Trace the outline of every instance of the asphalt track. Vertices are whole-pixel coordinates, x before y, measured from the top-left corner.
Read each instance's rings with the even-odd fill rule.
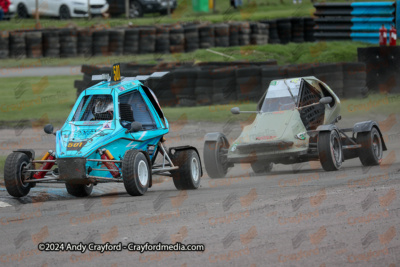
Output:
[[[188,191],[177,191],[169,178],[161,178],[143,197],[132,197],[127,194],[122,184],[105,184],[96,186],[94,192],[90,197],[82,199],[69,196],[63,185],[38,185],[28,196],[18,200],[9,196],[2,185],[0,189],[0,266],[135,266],[139,265],[162,266],[382,266],[400,266],[400,163],[400,136],[399,115],[385,116],[375,115],[371,113],[342,122],[343,126],[351,126],[354,122],[366,119],[374,119],[380,122],[389,150],[384,153],[382,166],[362,167],[358,159],[346,161],[339,172],[324,172],[318,163],[306,163],[287,166],[276,164],[271,174],[255,176],[247,165],[238,165],[229,171],[229,179],[211,179],[205,174],[198,190]],[[205,244],[205,252],[132,252],[125,250],[121,252],[40,252],[37,248],[39,242],[104,243],[161,243]],[[193,144],[202,152],[204,132],[212,131],[229,131],[228,138],[235,138],[240,132],[242,124],[223,123],[219,124],[181,122],[172,125],[172,133],[167,136],[169,146],[177,144]],[[0,154],[5,155],[18,146],[33,147],[41,153],[51,148],[54,138],[34,129],[0,130]]]

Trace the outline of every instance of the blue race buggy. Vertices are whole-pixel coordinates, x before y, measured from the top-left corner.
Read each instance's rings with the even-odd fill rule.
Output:
[[[152,175],[171,176],[177,189],[182,190],[199,188],[202,172],[202,166],[197,149],[191,146],[183,146],[167,148],[162,144],[166,141],[164,137],[169,131],[169,123],[165,117],[156,97],[152,90],[140,82],[153,78],[159,78],[166,74],[158,72],[148,76],[126,77],[120,77],[120,64],[115,64],[112,68],[111,76],[107,74],[93,76],[92,80],[103,80],[82,92],[62,128],[54,133],[53,126],[49,124],[44,127],[45,133],[56,135],[56,146],[54,152],[50,150],[41,160],[35,160],[35,151],[30,149],[22,149],[15,151],[6,158],[4,173],[5,186],[9,194],[15,197],[24,197],[36,183],[58,182],[65,183],[68,193],[74,196],[81,197],[90,195],[95,184],[108,182],[123,182],[127,192],[133,196],[143,195],[152,185]],[[162,164],[154,162],[159,154],[162,159]]]

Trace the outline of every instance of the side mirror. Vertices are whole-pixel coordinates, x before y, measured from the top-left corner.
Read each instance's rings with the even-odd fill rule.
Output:
[[[322,104],[328,104],[332,102],[332,97],[324,97],[320,99],[319,103]]]
[[[134,121],[134,122],[131,123],[131,127],[129,131],[130,132],[137,132],[141,130],[142,130],[142,124],[139,122]]]
[[[231,109],[231,113],[235,115],[240,114],[240,110],[239,107],[234,107]]]
[[[53,131],[54,129],[52,124],[48,124],[44,126],[44,132],[48,134],[53,134]]]

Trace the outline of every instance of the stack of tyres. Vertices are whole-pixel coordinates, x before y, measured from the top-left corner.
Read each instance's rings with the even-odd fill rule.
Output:
[[[197,78],[197,73],[199,69],[197,68],[181,68],[177,69],[173,72],[174,78],[173,82],[171,86],[171,92],[177,97],[178,101],[178,106],[194,106],[196,103],[194,91],[195,89],[195,82]]]
[[[171,86],[173,82],[174,77],[172,72],[169,72],[169,73],[165,75],[160,79],[150,79],[148,82],[148,86],[152,89],[156,96],[161,106],[174,106],[177,104],[177,100],[175,96],[172,92],[171,90]]]
[[[10,57],[15,58],[19,58],[19,59],[27,57],[26,56],[26,47],[25,36],[25,32],[20,32],[16,31],[14,32],[10,32],[9,39],[9,51]]]
[[[8,58],[9,54],[9,32],[7,31],[1,31],[0,34],[0,59],[3,59]]]
[[[270,84],[270,82],[274,80],[283,79],[288,77],[287,73],[287,69],[282,67],[276,66],[266,66],[261,69],[261,89],[262,93],[265,93]]]
[[[380,46],[378,47],[374,47],[358,48],[358,61],[366,64],[367,75],[366,78],[366,82],[368,90],[372,92],[389,93],[400,93],[400,46]]]
[[[225,67],[219,68],[213,70],[211,76],[213,80],[213,89],[212,102],[216,104],[224,104],[235,101],[239,98],[236,91],[236,81],[235,72],[237,68],[236,66],[229,66]]]
[[[256,101],[262,96],[263,92],[261,89],[261,71],[260,67],[256,66],[247,66],[249,67],[244,67],[237,69],[236,74],[236,81],[237,87],[236,85],[237,98],[241,100]]]
[[[292,78],[301,77],[305,77],[314,75],[314,73],[313,69],[314,65],[308,64],[292,64],[294,65],[289,65],[285,66],[287,75],[287,77],[294,77]]]
[[[173,53],[183,53],[185,50],[185,42],[184,44],[185,37],[183,28],[178,24],[176,25],[174,25],[170,30],[170,36],[169,34],[170,40],[170,52]]]
[[[42,32],[40,31],[33,31],[29,32],[26,32],[25,36],[26,46],[26,53],[28,58],[38,58],[42,57]]]
[[[325,83],[334,91],[337,96],[342,97],[343,95],[343,70],[341,62],[336,64],[319,64],[313,67],[313,72],[315,77],[319,79]]]
[[[92,81],[92,75],[97,75],[106,73],[110,73],[111,68],[107,67],[105,67],[101,68],[96,66],[90,65],[82,65],[81,72],[84,73],[82,81],[78,80],[74,80],[74,86],[77,90],[77,97],[79,97],[80,93],[87,88],[94,85],[98,83],[98,81]]]
[[[247,22],[241,22],[239,25],[239,45],[241,46],[245,46],[250,44],[250,32],[251,32],[250,28],[250,24]]]
[[[200,48],[207,48],[214,47],[215,39],[214,29],[213,25],[204,25],[199,27],[199,34]]]
[[[367,76],[366,71],[366,67],[365,63],[343,63],[343,98],[359,98],[364,97],[368,94],[368,89],[366,85],[366,78]]]
[[[277,24],[276,20],[262,20],[264,21],[259,21],[264,24],[268,24],[269,26],[269,34],[268,43],[273,44],[278,44],[281,42],[278,35]]]
[[[212,75],[213,67],[211,67],[207,66],[198,71],[197,78],[195,83],[195,87],[196,103],[200,105],[207,105],[212,103],[213,86],[213,82]]]
[[[108,49],[109,39],[109,35],[107,30],[98,30],[93,32],[93,47],[92,45],[93,55],[96,56],[104,56],[108,55]]]
[[[292,28],[291,35],[291,41],[296,43],[300,43],[304,42],[304,19],[302,18],[292,18],[291,21]]]
[[[154,27],[144,27],[140,29],[139,37],[139,53],[141,54],[154,53],[155,51],[156,32],[156,28]]]
[[[60,56],[60,49],[59,34],[58,30],[46,30],[42,32],[42,37],[43,45],[42,43],[43,51],[43,56],[45,57],[49,57],[56,58]]]
[[[169,53],[170,44],[169,35],[169,28],[166,26],[161,25],[156,27],[156,52],[159,53]]]
[[[139,29],[137,28],[129,28],[125,30],[124,47],[124,54],[138,54],[139,48]]]
[[[92,56],[93,51],[92,50],[93,43],[92,40],[92,31],[89,29],[81,29],[79,30],[78,31],[78,40],[77,51],[79,56],[89,57]]]
[[[250,43],[254,45],[263,45],[268,43],[269,30],[269,26],[268,24],[253,22],[254,23],[250,23],[251,32],[250,39]]]
[[[216,24],[215,26],[214,24],[215,38],[215,46],[218,47],[229,47],[229,25],[227,24]]]
[[[381,51],[382,59],[387,62],[387,71],[386,75],[387,79],[383,81],[381,80],[384,86],[380,86],[380,92],[383,93],[400,94],[400,74],[399,76],[400,70],[400,46],[380,46]],[[384,67],[381,63],[379,67]]]
[[[108,49],[109,55],[121,55],[123,54],[124,42],[125,31],[122,29],[114,29],[109,31],[109,42]]]
[[[64,28],[66,29],[61,29],[59,33],[60,45],[60,57],[65,57],[63,58],[70,57],[76,57],[77,55],[77,33],[76,29]]]
[[[198,49],[199,47],[199,36],[198,27],[195,23],[194,25],[190,25],[184,26],[185,42],[185,51],[188,52],[192,52]]]
[[[314,30],[315,22],[313,18],[307,18],[309,17],[305,18],[304,19],[304,40],[307,42],[313,42],[315,41],[314,34]]]
[[[280,40],[282,44],[286,44],[290,42],[291,40],[292,27],[291,20],[289,19],[278,19],[277,21],[278,35]]]
[[[230,33],[229,38],[229,42],[230,46],[239,46],[239,30],[240,24],[235,22],[233,22],[229,24],[229,31]]]

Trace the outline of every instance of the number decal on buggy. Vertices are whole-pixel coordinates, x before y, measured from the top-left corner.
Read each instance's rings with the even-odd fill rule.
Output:
[[[114,82],[120,81],[121,77],[120,70],[120,64],[115,64],[113,65],[112,74],[112,81],[116,81]]]
[[[82,147],[86,145],[87,141],[82,141],[84,142],[69,142],[67,146],[67,150],[72,151],[80,151]]]

